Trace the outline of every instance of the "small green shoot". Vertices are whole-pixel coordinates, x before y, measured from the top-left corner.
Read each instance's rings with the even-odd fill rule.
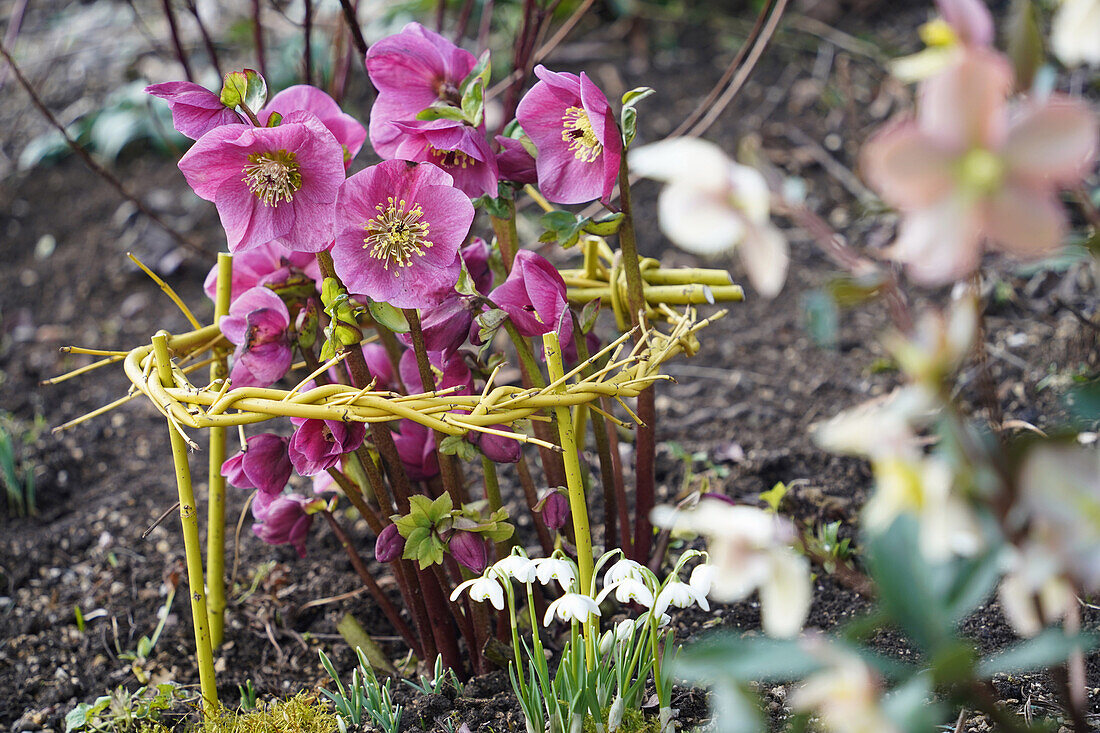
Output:
[[[783,482],[777,482],[771,489],[760,494],[760,499],[766,503],[768,510],[773,514],[778,514],[783,501],[789,491],[790,487]]]

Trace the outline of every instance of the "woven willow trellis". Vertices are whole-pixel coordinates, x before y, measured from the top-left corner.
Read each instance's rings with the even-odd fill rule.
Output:
[[[170,287],[135,259],[181,309],[195,329],[175,336],[161,330],[145,345],[124,353],[72,348],[73,352],[109,356],[101,362],[79,369],[52,382],[121,361],[132,386],[131,395],[58,428],[62,429],[115,407],[142,393],[168,421],[179,497],[201,690],[207,714],[218,709],[212,649],[220,643],[224,592],[224,481],[219,472],[225,456],[225,429],[285,417],[371,423],[411,420],[446,435],[461,436],[475,430],[562,452],[563,448],[515,429],[517,421],[555,418],[559,424],[566,462],[575,462],[574,424],[583,409],[570,413],[569,408],[583,406],[615,420],[594,403],[613,398],[636,420],[625,400],[665,377],[659,372],[663,363],[683,352],[692,356],[699,347],[696,332],[727,313],[723,310],[700,320],[694,304],[742,300],[743,294],[723,270],[662,270],[655,260],[643,260],[647,318],[666,322],[665,332],[646,325],[628,331],[567,373],[562,369],[555,333],[543,338],[552,379],[545,387],[531,388],[494,384],[499,368],[490,375],[481,394],[466,395],[444,390],[408,395],[374,389],[373,382],[362,389],[335,383],[306,388],[320,373],[342,360],[348,352],[340,353],[289,390],[250,387],[232,388],[226,376],[226,356],[232,347],[216,323],[228,311],[231,257],[220,255],[214,324],[202,327]],[[607,300],[620,326],[629,322],[625,280],[619,260],[600,238],[584,240],[584,269],[563,271],[569,302],[577,306],[599,298]],[[200,448],[187,432],[193,429],[209,431],[209,482],[208,568],[204,574],[196,503],[191,480],[189,453]],[[210,381],[201,387],[188,377],[204,365],[211,365]]]

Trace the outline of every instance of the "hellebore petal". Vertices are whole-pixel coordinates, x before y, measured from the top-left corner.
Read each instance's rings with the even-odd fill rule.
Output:
[[[302,111],[312,113],[329,130],[344,149],[345,167],[357,155],[366,139],[367,131],[355,118],[343,112],[337,103],[325,92],[315,87],[307,85],[294,85],[279,92],[267,102],[258,118],[261,123],[266,125],[272,113],[277,113],[286,118],[291,112]]]
[[[290,313],[280,297],[266,287],[255,287],[243,293],[232,303],[228,315],[222,318],[219,325],[226,338],[236,345],[230,377],[234,385],[239,387],[250,386],[267,387],[279,380],[291,365],[292,353],[287,333]]]
[[[248,449],[242,453],[242,470],[252,487],[269,494],[275,494],[283,490],[290,476],[292,468],[287,451],[288,439],[271,433],[263,433],[249,438],[246,443]]]
[[[218,94],[192,82],[176,81],[151,85],[145,88],[146,93],[163,99],[168,103],[173,119],[173,126],[177,131],[196,141],[212,129],[229,124],[241,124],[244,120],[233,110],[228,108],[222,103]]]
[[[361,422],[346,423],[336,420],[329,420],[290,418],[297,428],[290,439],[288,447],[289,456],[295,470],[302,476],[312,476],[338,465],[341,456],[357,449],[365,439],[366,425]]]
[[[314,516],[306,511],[306,507],[314,501],[295,494],[288,494],[275,497],[267,507],[262,522],[252,526],[254,534],[266,543],[275,545],[288,544],[294,546],[300,557],[306,557],[305,541]]]
[[[954,168],[955,158],[950,151],[940,147],[912,120],[889,125],[874,134],[863,147],[860,160],[863,174],[885,201],[904,210],[929,206],[943,199],[955,187]]]
[[[936,0],[936,4],[945,21],[950,25],[963,43],[978,46],[990,46],[994,38],[994,26],[992,17],[986,5],[980,0]]]
[[[1013,83],[1013,71],[1007,59],[994,51],[982,48],[967,49],[959,62],[947,70],[928,79],[922,84],[919,95],[919,121],[921,128],[950,150],[961,152],[976,147],[987,149],[998,149],[1004,142],[1007,131],[1007,119],[1004,112]]]
[[[496,463],[517,463],[521,455],[521,447],[519,441],[514,439],[478,431],[470,431],[467,436],[471,443],[478,446],[487,458]],[[498,424],[489,427],[502,431],[509,431],[509,426]]]
[[[990,198],[985,228],[989,236],[1006,251],[1019,258],[1034,259],[1053,252],[1060,244],[1067,225],[1065,214],[1060,203],[1052,194],[1034,191],[1023,187],[1009,184]]]
[[[1078,100],[1061,95],[1052,95],[1043,105],[1026,107],[1011,123],[1003,153],[1010,176],[1014,179],[1041,185],[1064,185],[1075,184],[1091,171],[1097,156],[1097,140],[1100,133],[1096,115],[1084,104]]]
[[[410,479],[419,481],[429,479],[439,474],[439,467],[435,449],[435,439],[433,433],[426,427],[410,420],[401,420],[399,429],[392,435],[396,449]]]
[[[440,120],[397,122],[393,123],[403,134],[397,144],[394,157],[399,159],[430,163],[441,168],[454,178],[454,186],[472,198],[488,195],[495,197],[498,192],[497,184],[498,174],[496,158],[482,132],[464,123],[453,120]]]
[[[520,140],[497,135],[495,139],[501,149],[496,158],[500,179],[523,185],[537,185],[537,177],[536,162]]]
[[[428,356],[436,383],[425,388],[421,379],[415,353],[410,349],[403,353],[399,363],[399,371],[402,380],[411,395],[434,390],[443,390],[453,387],[460,387],[456,394],[473,394],[473,375],[461,354],[457,352],[428,352]]]
[[[559,324],[567,310],[565,283],[560,274],[546,259],[529,250],[520,250],[516,255],[511,272],[506,280],[489,294],[489,298],[509,315],[521,335],[532,337],[557,330]]]

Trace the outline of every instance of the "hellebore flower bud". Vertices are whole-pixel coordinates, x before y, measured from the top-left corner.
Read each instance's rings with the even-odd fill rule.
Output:
[[[404,550],[405,540],[401,535],[396,524],[389,524],[378,535],[375,546],[375,557],[379,562],[388,563],[400,558]]]
[[[271,433],[264,433],[247,438],[246,449],[229,458],[223,463],[221,471],[231,486],[243,489],[257,489],[264,493],[274,495],[281,491],[289,479],[291,472],[291,464],[287,450],[288,439]]]
[[[449,548],[454,559],[460,564],[475,573],[483,573],[488,564],[488,548],[487,543],[479,534],[457,530],[451,537],[449,543]]]
[[[520,442],[514,439],[477,431],[469,431],[468,439],[480,448],[487,458],[496,463],[515,463],[519,461],[521,450]],[[496,430],[507,431],[508,427],[501,424],[492,426]]]
[[[550,530],[560,530],[565,524],[570,514],[569,500],[558,491],[554,490],[543,498],[542,503],[541,515],[544,523]]]

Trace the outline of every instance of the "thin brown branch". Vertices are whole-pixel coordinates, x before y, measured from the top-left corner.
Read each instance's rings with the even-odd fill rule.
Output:
[[[189,61],[181,40],[177,21],[174,9],[170,0],[162,0],[162,5],[169,27],[170,34],[174,50],[177,58],[183,68],[188,81],[193,81],[193,75]]]

